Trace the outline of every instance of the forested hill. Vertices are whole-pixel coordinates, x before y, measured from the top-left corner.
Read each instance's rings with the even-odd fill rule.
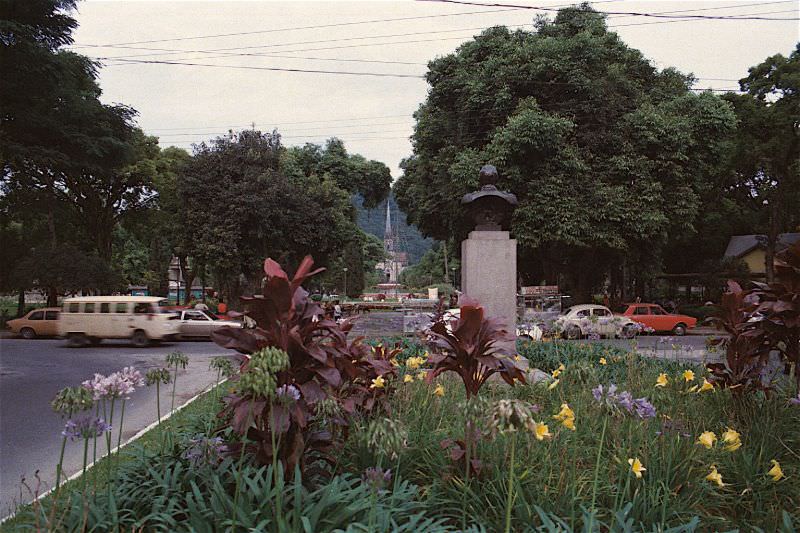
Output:
[[[399,224],[400,244],[400,249],[409,253],[410,264],[416,264],[425,252],[432,246],[434,240],[424,238],[415,227],[406,224],[406,214],[399,210],[393,192],[388,199],[391,203],[392,224]],[[357,195],[353,200],[358,212],[358,218],[357,222],[360,228],[366,232],[375,235],[382,240],[384,236],[386,205],[385,201],[375,208],[368,210],[363,208],[361,197]]]

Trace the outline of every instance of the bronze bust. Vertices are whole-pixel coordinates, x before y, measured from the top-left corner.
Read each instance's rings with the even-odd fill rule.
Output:
[[[464,195],[460,203],[466,207],[468,213],[476,225],[474,230],[481,231],[500,231],[508,228],[513,210],[518,203],[516,196],[511,193],[498,190],[496,184],[499,179],[497,169],[492,165],[484,165],[480,171],[479,178],[480,190]]]

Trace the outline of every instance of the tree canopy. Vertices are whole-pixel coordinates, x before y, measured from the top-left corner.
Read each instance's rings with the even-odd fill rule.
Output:
[[[401,165],[404,171],[394,188],[400,204],[424,234],[442,240],[463,239],[471,228],[459,203],[461,195],[478,188],[478,171],[483,164],[492,163],[500,170],[500,188],[516,193],[520,202],[512,221],[512,232],[519,244],[521,275],[526,282],[558,281],[556,273],[563,272],[572,291],[584,298],[611,268],[620,268],[627,261],[658,267],[660,252],[671,234],[690,231],[698,215],[699,195],[725,155],[725,138],[736,124],[730,104],[710,93],[694,94],[690,89],[692,78],[672,69],[658,70],[638,51],[626,46],[615,33],[608,31],[603,16],[585,5],[561,10],[553,21],[539,19],[535,32],[495,26],[458,48],[457,52],[430,62],[427,78],[431,90],[415,115],[414,154]]]

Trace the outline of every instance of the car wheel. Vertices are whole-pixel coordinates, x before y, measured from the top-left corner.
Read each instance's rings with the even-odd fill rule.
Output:
[[[91,344],[94,346],[100,345],[102,341],[102,338],[94,337],[90,337],[89,339]]]
[[[20,330],[20,334],[22,338],[30,340],[30,339],[34,339],[36,338],[36,334],[34,330],[33,329],[28,327],[25,327]]]
[[[69,347],[76,348],[83,347],[89,344],[89,340],[84,333],[71,333],[67,335],[67,344]]]
[[[143,330],[136,330],[133,334],[131,339],[134,346],[139,347],[139,348],[148,346],[150,342],[146,334]]]
[[[568,327],[565,331],[566,338],[572,340],[580,338],[582,335],[581,329],[577,326],[572,325]]]
[[[636,329],[633,325],[629,324],[626,324],[622,329],[622,331],[621,336],[625,339],[631,339],[635,337],[636,333]]]
[[[676,336],[682,336],[686,334],[687,329],[685,324],[681,323],[679,323],[673,328],[672,333]]]

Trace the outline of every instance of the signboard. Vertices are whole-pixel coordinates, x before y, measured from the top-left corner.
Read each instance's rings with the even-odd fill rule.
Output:
[[[559,288],[557,285],[553,286],[547,286],[543,285],[541,286],[527,286],[521,287],[521,294],[525,296],[555,296],[559,295]]]

